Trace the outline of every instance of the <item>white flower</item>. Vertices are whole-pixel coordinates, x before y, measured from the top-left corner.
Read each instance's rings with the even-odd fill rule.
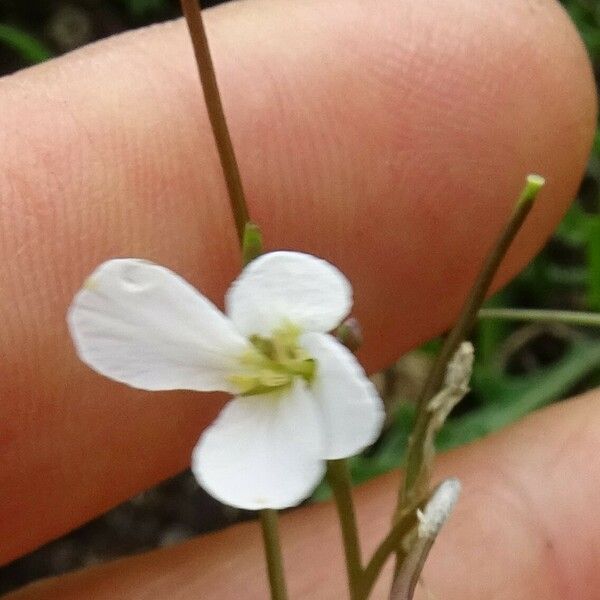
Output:
[[[69,327],[80,358],[99,373],[137,388],[148,390],[185,389],[203,391],[223,390],[236,395],[202,436],[192,455],[192,468],[200,484],[214,496],[227,504],[247,509],[282,508],[295,505],[310,494],[324,473],[324,460],[351,456],[375,441],[383,422],[383,406],[374,388],[353,355],[327,332],[335,328],[352,308],[351,284],[335,267],[317,257],[295,252],[280,251],[262,255],[247,266],[225,295],[226,316],[184,280],[166,268],[141,260],[113,259],[99,266],[76,296],[68,314]]]

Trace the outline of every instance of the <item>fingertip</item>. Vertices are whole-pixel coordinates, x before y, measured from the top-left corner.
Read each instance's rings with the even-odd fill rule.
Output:
[[[573,196],[585,165],[595,125],[596,103],[591,69],[581,42],[559,5],[549,0],[417,2],[342,0],[235,2],[206,16],[224,102],[253,218],[263,227],[267,247],[304,250],[331,260],[350,278],[366,341],[363,355],[372,370],[450,325],[482,259],[500,229],[529,172],[539,172],[549,182],[502,271],[499,284],[522,267],[551,232]],[[239,266],[238,250],[222,178],[183,22],[120,36],[2,82],[0,97],[0,145],[2,149],[0,220],[4,257],[0,294],[5,320],[0,339],[12,376],[0,380],[5,421],[13,424],[13,435],[1,454],[7,466],[5,492],[14,517],[3,531],[10,542],[3,554],[5,560],[79,523],[185,465],[194,441],[219,407],[186,395],[149,397],[98,379],[78,363],[69,343],[64,316],[73,294],[93,267],[114,256],[143,256],[174,269],[218,302]]]

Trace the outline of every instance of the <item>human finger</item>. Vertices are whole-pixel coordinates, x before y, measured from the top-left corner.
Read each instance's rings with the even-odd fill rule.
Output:
[[[364,361],[374,369],[447,326],[494,235],[500,228],[528,170],[547,176],[542,206],[535,210],[502,270],[502,282],[529,259],[555,225],[577,185],[587,156],[595,120],[595,97],[590,69],[579,39],[559,6],[549,1],[486,3],[464,0],[443,4],[430,0],[415,4],[381,0],[367,10],[360,0],[308,1],[289,4],[275,1],[238,2],[207,12],[207,24],[252,216],[263,228],[268,248],[304,249],[333,261],[355,285],[355,308],[365,330]],[[91,517],[187,465],[192,445],[220,408],[219,400],[194,394],[146,394],[99,378],[76,359],[63,318],[73,294],[95,265],[113,256],[140,256],[174,268],[217,302],[240,266],[234,229],[185,30],[181,22],[120,36],[7,79],[0,84],[0,190],[0,236],[3,246],[0,285],[2,369],[0,419],[5,429],[0,447],[2,504],[0,560],[9,560]]]
[[[417,599],[478,600],[482,598],[529,600],[594,600],[600,583],[595,548],[600,532],[600,522],[594,518],[600,473],[598,430],[600,426],[600,391],[542,411],[509,428],[482,441],[442,456],[436,478],[459,477],[464,487],[458,505],[434,546]],[[216,598],[236,598],[242,593],[249,600],[266,598],[268,592],[260,532],[257,522],[237,525],[215,534],[203,536],[181,545],[98,566],[65,576],[35,583],[8,598],[12,600],[68,600],[81,598],[133,600]],[[281,532],[290,597],[336,599],[345,596],[345,577],[340,537],[334,509],[329,502],[295,510],[282,517]],[[357,509],[365,547],[370,552],[385,534],[397,492],[398,476],[390,473],[356,490]],[[389,596],[390,568],[372,597],[383,600]]]

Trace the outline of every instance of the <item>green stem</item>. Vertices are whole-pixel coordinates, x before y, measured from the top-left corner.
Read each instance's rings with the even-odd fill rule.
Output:
[[[537,195],[544,183],[543,177],[530,175],[507,223],[486,259],[467,297],[456,323],[446,338],[422,391],[418,401],[416,421],[409,442],[405,480],[399,492],[396,519],[400,513],[403,505],[412,503],[421,499],[411,497],[411,493],[423,466],[423,445],[431,415],[426,409],[427,402],[438,392],[443,381],[447,365],[459,346],[469,334],[476,321],[478,313],[503,258],[530,211]]]
[[[417,539],[416,543],[409,554],[405,558],[393,584],[390,596],[390,600],[413,600],[415,590],[421,576],[426,560],[435,541],[435,537],[432,538]]]
[[[262,529],[271,593],[271,600],[287,600],[287,594],[281,549],[279,537],[277,511],[270,509],[265,509],[260,511],[260,518]]]
[[[416,507],[411,510],[406,509],[387,535],[374,552],[369,562],[363,571],[362,584],[361,586],[362,598],[367,598],[371,592],[383,567],[392,553],[397,552],[402,540],[417,524]]]
[[[527,183],[515,206],[512,214],[486,259],[470,290],[457,321],[446,338],[419,398],[420,408],[439,391],[445,374],[446,366],[462,342],[467,337],[476,321],[478,312],[492,283],[494,277],[513,240],[520,229],[531,209],[537,193],[543,184],[543,180],[534,187],[529,177]]]
[[[347,574],[351,600],[358,600],[363,597],[360,593],[362,573],[362,566],[360,544],[352,494],[352,485],[346,459],[327,461],[327,480],[332,490],[339,518],[344,548]]]
[[[580,326],[600,326],[600,313],[575,311],[557,310],[531,309],[495,308],[488,308],[479,310],[478,319],[484,319],[541,322],[561,323]]]
[[[197,0],[180,0],[183,13],[185,17],[193,46],[199,74],[207,109],[225,179],[238,237],[242,246],[244,239],[244,228],[249,219],[249,215],[238,166],[224,112],[209,47],[201,10]]]

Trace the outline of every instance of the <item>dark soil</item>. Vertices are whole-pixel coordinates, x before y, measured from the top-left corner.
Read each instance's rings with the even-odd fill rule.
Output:
[[[143,493],[75,531],[0,569],[0,594],[41,578],[59,574],[129,554],[136,553],[180,542],[192,536],[219,528],[249,515],[218,503],[201,490],[190,472],[186,472],[162,484]]]
[[[90,42],[127,30],[177,17],[180,13],[178,0],[0,0],[0,23],[12,26],[33,36],[47,48],[52,55],[58,55]],[[28,61],[6,45],[0,45],[0,75],[12,72],[28,65]],[[201,5],[208,7],[221,3],[225,0],[204,0]]]

